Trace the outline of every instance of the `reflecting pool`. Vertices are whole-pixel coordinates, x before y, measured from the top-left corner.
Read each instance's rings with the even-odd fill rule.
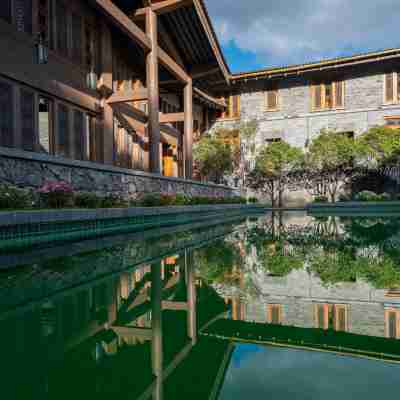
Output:
[[[265,398],[296,399],[375,399],[384,393],[392,398],[400,391],[400,215],[309,215],[304,212],[276,212],[255,217],[236,217],[224,222],[218,221],[85,241],[0,257],[0,335],[2,346],[2,391],[4,399],[67,399],[108,398],[117,394],[132,399],[261,399]]]

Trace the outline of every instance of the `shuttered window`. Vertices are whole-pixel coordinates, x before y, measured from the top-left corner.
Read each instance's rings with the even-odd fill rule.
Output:
[[[74,60],[75,61],[79,63],[83,62],[82,61],[82,17],[76,14],[72,14],[72,56]]]
[[[61,0],[58,0],[56,7],[56,19],[57,41],[57,48],[60,53],[66,56],[68,55],[68,40],[67,19],[67,15],[66,8],[64,4]]]
[[[339,304],[316,304],[314,312],[315,314],[315,327],[321,329],[333,329],[333,330],[346,332],[348,329],[347,318],[347,314],[348,306]]]
[[[58,104],[58,111],[57,142],[57,155],[64,157],[69,157],[69,112],[67,107],[62,104]]]
[[[313,85],[312,90],[312,102],[313,110],[325,110],[343,108],[344,106],[344,81],[331,81],[327,82],[319,83]]]
[[[265,97],[266,103],[266,109],[270,111],[273,111],[278,109],[278,91],[277,87],[272,87],[268,89],[267,88],[266,95],[266,99]]]
[[[391,309],[386,309],[385,312],[385,330],[386,336],[387,338],[398,339],[400,338],[400,309],[393,308]]]
[[[314,90],[314,109],[318,109],[322,108],[322,89],[321,85],[315,85]]]
[[[385,81],[384,88],[384,101],[388,104],[399,103],[400,99],[400,74],[396,72],[386,73],[384,83]]]
[[[84,159],[84,153],[85,147],[84,143],[85,137],[85,133],[84,126],[85,128],[84,119],[84,113],[78,110],[75,110],[73,119],[74,123],[73,129],[74,141],[74,149],[73,153],[75,159],[82,160]]]
[[[23,32],[32,33],[32,0],[14,0],[14,22],[16,26],[18,31]]]
[[[267,322],[273,324],[278,325],[282,323],[282,305],[278,304],[271,304],[267,305]]]
[[[0,81],[0,146],[13,146],[13,93],[12,87],[10,84]]]
[[[221,118],[227,118],[227,119],[231,118],[231,119],[240,117],[240,95],[232,95],[225,98],[227,106],[226,111],[221,114]]]
[[[2,19],[8,22],[9,23],[11,23],[11,0],[1,0],[0,3],[0,19]]]
[[[21,90],[20,95],[21,124],[22,146],[24,150],[31,151],[35,151],[35,98],[34,93],[26,90]]]

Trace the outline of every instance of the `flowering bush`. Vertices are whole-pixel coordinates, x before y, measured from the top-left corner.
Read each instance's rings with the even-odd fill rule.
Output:
[[[73,206],[73,199],[74,195],[72,187],[68,183],[61,181],[54,181],[52,182],[47,182],[37,191],[40,195],[41,205],[45,207],[54,208],[61,208],[69,206]]]

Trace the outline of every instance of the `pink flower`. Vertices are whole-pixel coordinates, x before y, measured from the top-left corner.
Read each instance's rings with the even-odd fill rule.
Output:
[[[47,182],[37,191],[40,193],[46,194],[51,193],[72,193],[73,191],[72,187],[67,183],[63,181],[49,181],[51,182]]]

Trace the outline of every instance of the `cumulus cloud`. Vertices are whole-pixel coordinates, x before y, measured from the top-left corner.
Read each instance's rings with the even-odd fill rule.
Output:
[[[225,46],[233,44],[242,50],[252,50],[257,56],[257,60],[265,66],[272,66],[308,62],[323,58],[347,55],[354,53],[394,47],[400,47],[399,25],[400,15],[400,0],[281,0],[277,1],[267,0],[205,0],[221,42]]]

